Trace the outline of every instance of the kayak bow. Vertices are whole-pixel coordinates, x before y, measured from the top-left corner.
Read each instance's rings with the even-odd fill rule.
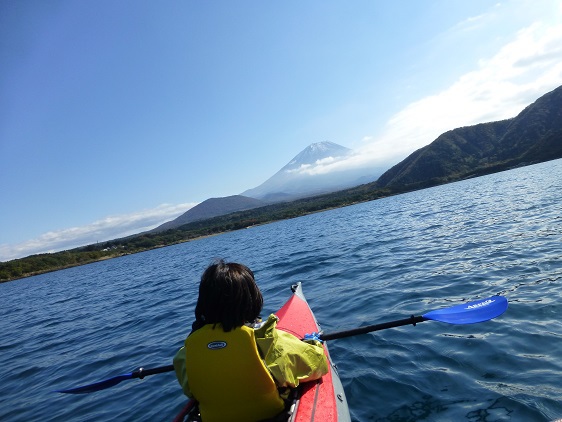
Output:
[[[326,341],[323,346],[331,370],[319,380],[301,384],[299,390],[295,404],[294,412],[289,421],[300,422],[317,420],[318,421],[351,421],[350,414],[344,390],[335,365],[331,360]],[[293,295],[276,314],[280,318],[276,328],[290,333],[302,339],[306,333],[320,332],[320,327],[303,293],[300,281],[291,287]]]

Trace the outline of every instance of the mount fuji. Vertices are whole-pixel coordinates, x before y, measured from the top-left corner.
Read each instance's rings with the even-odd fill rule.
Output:
[[[159,226],[150,232],[159,232],[176,228],[188,223],[213,217],[264,206],[277,202],[289,201],[319,194],[332,192],[374,181],[382,172],[374,174],[377,169],[371,169],[372,175],[366,169],[344,170],[322,173],[316,171],[323,165],[333,163],[348,157],[353,150],[331,142],[320,142],[309,145],[273,176],[257,187],[246,191],[239,195],[217,198],[212,198],[202,202],[175,219]]]
[[[350,156],[353,150],[331,142],[326,141],[311,144],[292,159],[289,163],[258,187],[244,191],[241,195],[269,202],[289,201],[299,198],[332,192],[361,184],[375,181],[379,174],[368,175],[364,168],[358,169],[323,172],[319,171],[322,165],[336,162]]]

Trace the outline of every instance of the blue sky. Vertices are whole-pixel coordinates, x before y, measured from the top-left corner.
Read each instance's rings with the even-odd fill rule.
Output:
[[[349,160],[318,164],[317,172],[336,171],[347,166],[392,166],[410,153],[434,140],[441,132],[457,127],[512,117],[542,95],[562,84],[562,2],[549,0],[468,1],[454,0],[392,1],[211,1],[172,0],[163,2],[126,0],[71,1],[5,0],[0,3],[0,261],[107,240],[145,230],[172,219],[206,198],[238,194],[264,182],[310,143],[329,140],[357,151]]]

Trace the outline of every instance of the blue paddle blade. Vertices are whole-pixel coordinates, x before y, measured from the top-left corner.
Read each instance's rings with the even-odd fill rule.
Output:
[[[502,296],[493,296],[491,297],[443,309],[431,311],[423,315],[424,318],[437,321],[453,324],[469,324],[487,321],[496,317],[504,313],[508,306],[508,302],[506,298]]]
[[[116,385],[122,381],[133,378],[134,377],[133,373],[129,373],[114,377],[88,385],[62,390],[56,390],[55,392],[61,393],[74,394],[82,394],[89,393],[102,390]]]

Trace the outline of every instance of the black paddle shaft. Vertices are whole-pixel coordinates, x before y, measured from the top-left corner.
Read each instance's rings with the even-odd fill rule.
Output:
[[[142,379],[146,376],[162,373],[174,371],[174,369],[173,365],[168,365],[166,366],[149,369],[140,368],[137,370],[132,372],[131,377],[132,378],[137,378]]]
[[[416,316],[412,315],[411,317],[405,319],[393,321],[385,323],[378,324],[366,326],[348,330],[325,334],[320,334],[320,339],[324,341],[344,338],[356,335],[397,327],[407,325],[415,325],[420,322],[428,320],[422,316]]]

